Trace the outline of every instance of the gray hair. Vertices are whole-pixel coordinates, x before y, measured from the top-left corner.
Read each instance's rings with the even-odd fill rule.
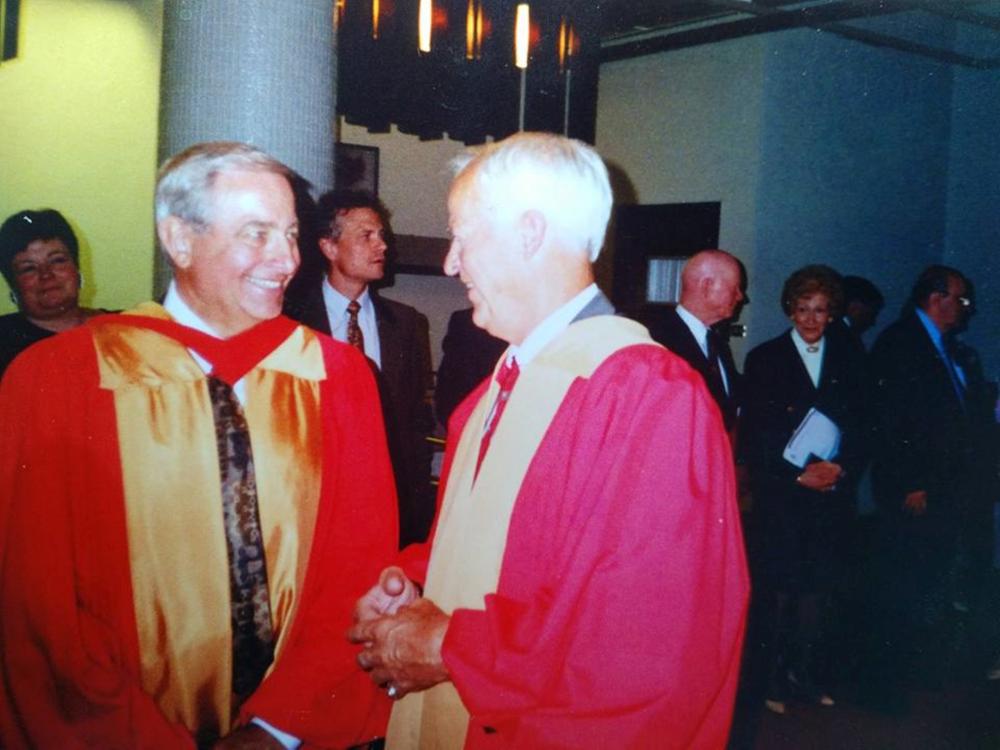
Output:
[[[464,152],[451,162],[457,177],[471,168],[487,203],[499,214],[514,217],[531,208],[543,212],[552,227],[569,242],[587,252],[591,261],[596,260],[603,245],[612,205],[612,194],[607,170],[596,150],[583,142],[548,133],[525,132]]]
[[[225,141],[216,141],[196,144],[171,157],[163,164],[158,172],[155,197],[155,217],[157,224],[172,214],[202,230],[211,222],[208,212],[210,204],[210,192],[220,173],[243,170],[271,173],[283,176],[292,184],[296,175],[291,169],[262,150],[244,143]]]

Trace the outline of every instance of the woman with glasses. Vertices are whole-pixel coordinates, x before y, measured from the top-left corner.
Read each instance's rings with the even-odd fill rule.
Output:
[[[754,583],[753,625],[758,636],[747,641],[762,648],[755,657],[758,672],[767,676],[766,707],[784,714],[788,697],[831,706],[834,700],[821,684],[817,648],[830,595],[841,571],[839,561],[854,508],[854,484],[860,471],[863,439],[864,361],[844,336],[824,336],[828,324],[838,315],[844,298],[839,275],[828,266],[810,265],[796,271],[785,282],[780,303],[793,326],[750,352],[745,363],[745,405],[739,440],[750,475],[753,503],[747,530],[749,555]]]
[[[0,377],[17,354],[35,342],[82,324],[89,317],[102,311],[79,307],[79,292],[82,283],[78,264],[78,243],[75,234],[63,216],[54,209],[21,211],[9,217],[0,228],[0,270],[9,285],[12,299],[18,307],[18,312],[0,317]]]

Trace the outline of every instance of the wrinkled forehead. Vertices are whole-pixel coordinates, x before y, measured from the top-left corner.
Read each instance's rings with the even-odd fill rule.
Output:
[[[291,185],[284,176],[270,171],[237,169],[220,172],[205,194],[206,212],[211,220],[219,219],[228,214],[257,213],[265,206],[273,207],[294,216],[294,195]]]
[[[449,212],[449,224],[454,229],[458,225],[483,225],[498,226],[509,214],[505,211],[509,206],[500,205],[488,188],[479,179],[469,178],[455,183],[449,198],[448,206]]]

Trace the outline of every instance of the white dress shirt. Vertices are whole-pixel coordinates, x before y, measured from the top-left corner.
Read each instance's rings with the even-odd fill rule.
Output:
[[[363,335],[365,354],[381,370],[381,351],[374,305],[367,287],[357,299],[360,306],[358,317],[359,326]],[[347,307],[351,300],[335,289],[326,278],[323,282],[322,289],[323,298],[332,337],[343,342],[347,342],[347,327],[349,318]]]
[[[791,333],[792,340],[806,368],[813,383],[814,387],[818,387],[820,378],[823,358],[825,350],[825,337],[821,338],[813,345],[807,344],[795,328],[792,328]],[[809,351],[810,347],[816,351]]]
[[[224,338],[194,312],[177,291],[175,282],[171,281],[164,299],[163,306],[175,321],[180,324],[219,339]],[[202,370],[208,375],[212,370],[214,365],[192,349],[187,350]],[[246,387],[245,378],[241,378],[233,386],[233,391],[241,405],[245,406],[246,400]]]
[[[678,304],[676,307],[676,312],[681,319],[688,327],[706,358],[708,358],[708,344],[707,339],[708,327],[682,305]],[[728,376],[725,364],[720,357],[718,362],[718,366],[726,393],[729,394],[729,387]]]

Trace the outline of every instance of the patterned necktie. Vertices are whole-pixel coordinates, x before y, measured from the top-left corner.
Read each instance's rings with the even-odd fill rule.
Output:
[[[347,343],[356,348],[363,354],[365,354],[364,340],[363,333],[360,327],[358,316],[361,306],[359,302],[355,300],[351,300],[347,306],[347,312],[349,317],[347,328]]]
[[[233,661],[232,688],[238,704],[243,702],[259,685],[274,656],[274,642],[269,601],[263,537],[259,519],[253,458],[248,427],[242,408],[230,385],[210,375],[207,381],[212,404],[216,430],[223,504],[223,516],[230,572],[231,613]]]
[[[490,443],[493,434],[512,391],[520,372],[516,358],[511,358],[509,362],[505,362],[496,376],[496,380],[500,387],[499,392],[487,419],[484,433],[482,437],[476,470],[477,475]]]

